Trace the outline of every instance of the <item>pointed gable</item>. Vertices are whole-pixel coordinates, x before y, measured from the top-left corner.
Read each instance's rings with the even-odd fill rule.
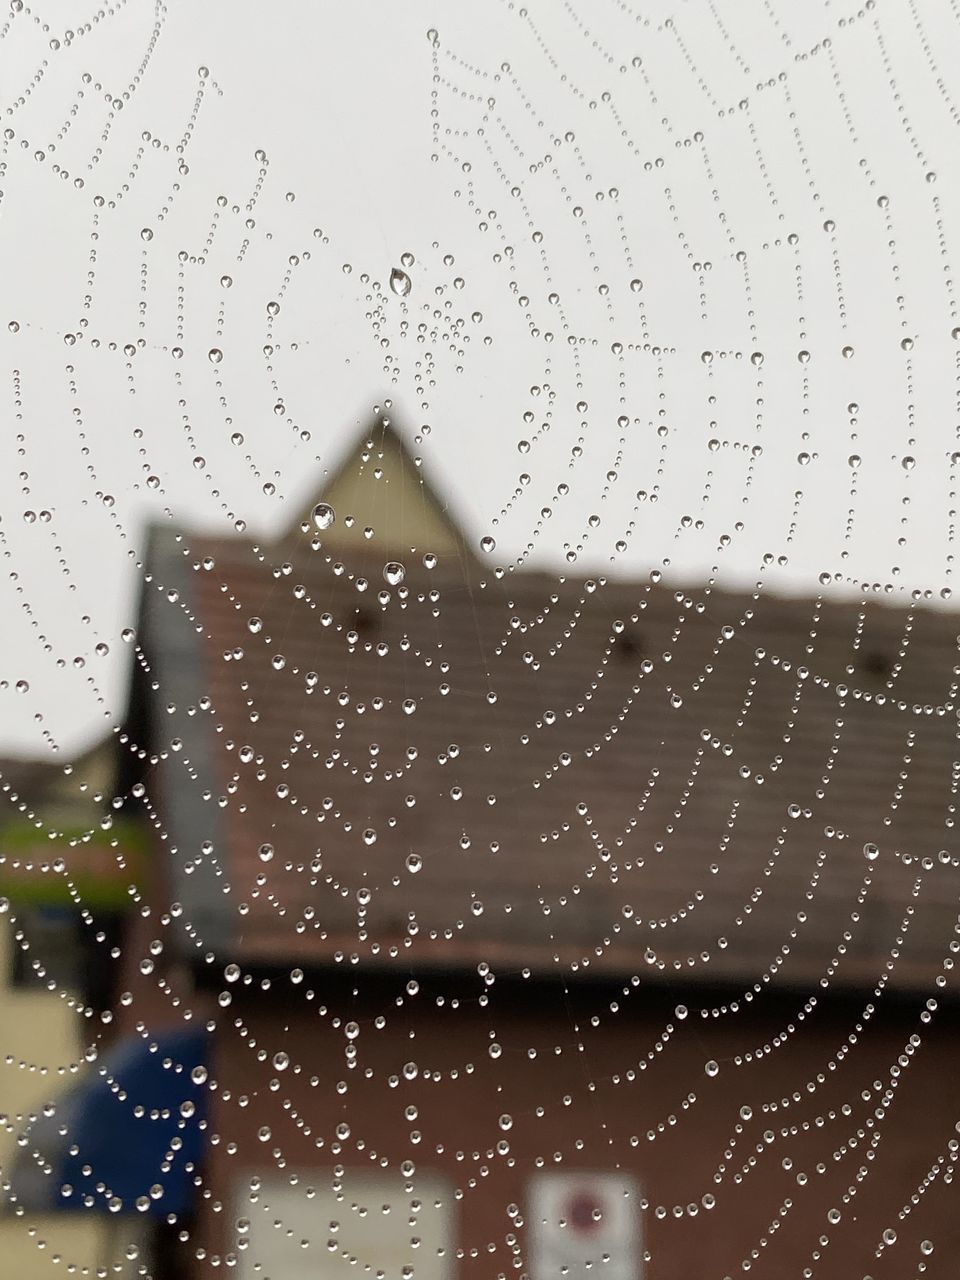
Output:
[[[312,535],[320,529],[325,549],[338,553],[359,551],[401,560],[412,553],[432,553],[441,558],[466,555],[467,549],[463,530],[425,477],[421,458],[412,456],[389,420],[379,419],[350,446],[349,451],[301,517],[297,528]],[[333,510],[333,522],[324,528],[314,514],[320,503]]]

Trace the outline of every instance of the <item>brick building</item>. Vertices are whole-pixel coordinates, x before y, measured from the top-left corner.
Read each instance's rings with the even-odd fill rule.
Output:
[[[253,1276],[579,1277],[800,1276],[948,1276],[960,1245],[952,1185],[960,1111],[953,955],[957,949],[956,622],[944,612],[744,594],[506,569],[464,535],[392,429],[378,423],[280,543],[157,530],[144,589],[130,723],[121,743],[127,794],[135,777],[155,836],[154,914],[129,935],[126,985],[163,1006],[164,964],[145,982],[136,965],[159,929],[165,962],[191,975],[193,1005],[211,1016],[208,1140],[195,1221],[180,1259],[196,1273]]]

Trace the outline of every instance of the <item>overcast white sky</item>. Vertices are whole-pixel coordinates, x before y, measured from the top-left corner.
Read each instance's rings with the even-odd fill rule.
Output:
[[[69,755],[111,725],[122,710],[138,557],[149,518],[271,534],[285,525],[383,398],[476,538],[492,532],[505,564],[535,544],[537,561],[563,567],[566,547],[583,546],[572,569],[644,576],[664,563],[677,578],[805,592],[887,586],[901,603],[920,590],[949,608],[960,374],[954,271],[960,249],[956,144],[960,105],[960,32],[947,0],[857,8],[836,3],[586,5],[482,3],[167,3],[128,0],[95,22],[96,7],[66,0],[12,12],[0,29],[2,365],[0,750]],[[386,285],[404,253],[414,256],[406,298]]]

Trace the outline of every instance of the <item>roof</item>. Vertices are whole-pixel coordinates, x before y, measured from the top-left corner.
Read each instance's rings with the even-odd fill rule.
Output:
[[[154,539],[140,635],[155,683],[152,746],[161,763],[147,781],[167,834],[187,946],[252,965],[475,966],[538,972],[643,974],[687,982],[928,988],[953,939],[958,910],[956,620],[945,612],[739,594],[518,572],[501,575],[469,558],[408,556],[402,582],[385,582],[383,556],[359,546],[340,562],[319,537],[273,547],[168,532]]]
[[[462,521],[451,513],[448,501],[440,496],[422,467],[422,459],[410,453],[404,440],[387,419],[377,419],[359,436],[320,487],[289,533],[295,542],[302,532],[316,533],[315,511],[320,503],[338,517],[324,527],[323,549],[339,554],[354,554],[375,544],[382,554],[410,554],[428,548],[436,555],[473,559],[473,554],[466,541]]]

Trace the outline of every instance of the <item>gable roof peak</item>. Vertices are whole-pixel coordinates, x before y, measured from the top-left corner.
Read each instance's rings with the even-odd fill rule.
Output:
[[[463,528],[428,478],[420,454],[413,454],[389,415],[379,415],[355,437],[300,516],[292,532],[293,536],[320,536],[329,549],[363,550],[372,555],[404,557],[412,552],[464,556],[468,550]]]

